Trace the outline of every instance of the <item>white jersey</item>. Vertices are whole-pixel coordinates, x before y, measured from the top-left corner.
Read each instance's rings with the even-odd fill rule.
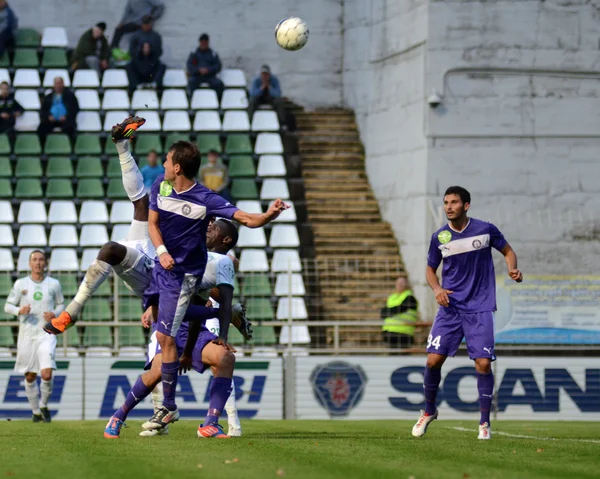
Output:
[[[235,270],[231,258],[227,255],[209,252],[208,256],[206,269],[200,285],[200,295],[206,299],[210,299],[214,308],[218,308],[219,304],[211,298],[208,298],[211,289],[219,286],[223,284],[234,286]],[[212,318],[205,321],[205,327],[214,334],[219,335],[220,331],[220,324],[218,318]]]
[[[27,305],[31,307],[30,313],[26,315],[19,315],[20,326],[19,331],[19,340],[24,339],[35,340],[45,338],[48,334],[42,329],[46,322],[44,315],[45,312],[53,312],[57,317],[64,308],[64,299],[60,283],[57,279],[47,276],[40,282],[36,282],[29,276],[27,277],[18,279],[15,283],[6,302],[10,305],[20,308]]]

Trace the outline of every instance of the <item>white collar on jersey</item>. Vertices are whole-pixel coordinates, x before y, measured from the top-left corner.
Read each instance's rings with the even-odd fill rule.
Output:
[[[465,231],[468,227],[470,224],[470,218],[469,218],[467,223],[463,229],[461,230],[460,231],[453,228],[450,222],[448,222],[448,227],[453,231],[457,233],[461,233]]]
[[[191,190],[197,185],[197,181],[195,180],[194,179],[194,184],[189,188],[186,190],[180,192],[175,189],[175,187],[173,187],[173,189],[178,195],[183,194]]]

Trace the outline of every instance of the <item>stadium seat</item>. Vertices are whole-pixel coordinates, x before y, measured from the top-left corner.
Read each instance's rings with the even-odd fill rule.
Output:
[[[311,340],[308,328],[307,326],[291,326],[291,344],[310,344]],[[283,326],[280,333],[280,344],[290,344],[290,326]]]
[[[79,271],[87,271],[91,264],[96,260],[99,250],[99,248],[89,248],[84,250],[79,265]]]
[[[28,69],[22,68],[17,70],[16,70],[12,86],[16,88],[38,88],[41,86],[40,77],[37,69]]]
[[[308,316],[304,300],[303,298],[292,298],[282,297],[278,299],[277,316],[277,320],[283,321],[291,319],[294,320],[304,320],[308,318]]]
[[[273,248],[289,248],[300,247],[300,242],[298,232],[295,225],[284,225],[280,224],[278,225],[274,225],[271,231],[269,246]]]
[[[46,171],[46,176],[51,178],[62,177],[72,177],[74,173],[71,160],[69,157],[63,156],[52,156],[48,160]]]
[[[114,201],[111,208],[110,219],[110,223],[125,223],[129,224],[132,220],[134,212],[134,207],[132,201]]]
[[[232,131],[237,132],[250,131],[250,125],[247,112],[245,111],[225,111],[223,122],[222,129],[227,132]]]
[[[159,134],[144,134],[142,133],[136,136],[136,142],[134,146],[135,151],[136,155],[147,155],[151,150],[155,150],[159,153],[163,153],[163,148]]]
[[[254,152],[259,155],[264,154],[283,154],[283,146],[280,135],[277,133],[259,133],[256,140],[255,148]]]
[[[80,157],[77,164],[76,173],[77,178],[99,178],[103,177],[103,170],[100,158],[94,157]]]
[[[10,59],[7,51],[5,50],[3,54],[0,57],[0,67],[5,68],[11,67],[10,66]]]
[[[68,68],[68,62],[65,49],[46,48],[43,52],[42,60],[41,64],[42,68]]]
[[[113,126],[122,122],[126,118],[130,116],[128,111],[122,110],[116,110],[114,111],[108,111],[105,116],[103,131],[110,132]]]
[[[12,64],[13,68],[36,68],[39,66],[39,62],[36,49],[27,48],[17,48],[14,52],[14,56]]]
[[[102,130],[102,125],[98,111],[80,111],[77,115],[76,120],[77,128],[79,132],[98,132]]]
[[[163,121],[163,131],[167,132],[172,131],[184,132],[191,130],[191,125],[189,117],[187,111],[178,111],[172,110],[166,112]]]
[[[45,143],[44,152],[47,155],[71,155],[72,149],[70,139],[68,135],[61,133],[47,135]]]
[[[46,209],[43,201],[35,200],[25,200],[20,203],[19,207],[18,218],[17,220],[19,224],[30,223],[46,223],[47,219]]]
[[[143,127],[144,131],[155,131],[159,132],[162,128],[161,125],[161,121],[159,115],[157,111],[149,110],[143,109],[145,110],[139,110],[135,112],[135,116],[140,116],[146,119],[146,122]],[[126,117],[124,117],[119,121],[121,121]]]
[[[261,205],[259,201],[253,200],[241,200],[236,203],[236,207],[243,211],[249,213],[258,214],[262,214],[263,210]]]
[[[42,86],[45,88],[52,88],[54,84],[54,80],[56,77],[60,77],[63,79],[65,87],[70,87],[71,85],[70,76],[68,70],[64,69],[47,69],[45,73]]]
[[[14,154],[18,156],[21,155],[40,155],[42,151],[41,145],[37,134],[29,133],[23,133],[18,135],[17,134],[14,150]],[[48,138],[50,138],[51,134]]]
[[[278,199],[288,199],[290,195],[286,180],[282,179],[274,179],[265,179],[262,184],[260,198],[263,200]]]
[[[10,142],[8,136],[4,133],[5,134],[0,134],[0,155],[7,155],[11,153],[11,147]]]
[[[288,200],[285,201],[289,208],[283,211],[278,218],[274,220],[274,222],[281,223],[296,223],[297,219],[294,203]]]
[[[286,272],[302,272],[302,267],[299,255],[297,250],[289,250],[281,249],[274,252],[271,266],[271,270],[273,273]]]
[[[109,158],[106,170],[106,176],[109,178],[120,178],[122,175],[119,158],[116,157]]]
[[[79,286],[80,282],[78,279],[77,274],[73,273],[63,273],[65,272],[58,274],[57,273],[56,277],[61,283],[63,295],[68,298],[75,295]],[[60,339],[59,342],[60,345]]]
[[[127,193],[126,193],[121,179],[113,178],[109,180],[107,191],[107,197],[111,199],[128,199]]]
[[[123,347],[119,347],[118,358],[132,358],[141,359],[145,358],[146,353],[146,349],[141,347],[125,346],[121,346]]]
[[[71,201],[59,200],[55,200],[50,203],[48,218],[48,222],[51,224],[62,224],[67,223],[72,224],[77,223],[77,214],[74,203]]]
[[[165,110],[186,110],[189,108],[189,104],[186,92],[184,89],[168,89],[164,90],[160,101],[160,109]]]
[[[0,223],[14,223],[14,215],[12,207],[10,201],[2,200],[0,203]]]
[[[41,107],[40,97],[37,90],[31,89],[19,89],[15,91],[15,100],[26,110],[34,110],[39,111]]]
[[[185,71],[182,69],[167,69],[163,78],[163,86],[166,88],[183,88],[187,86],[187,79]]]
[[[18,178],[22,178],[31,177],[40,178],[42,175],[42,169],[41,162],[40,158],[36,157],[27,157],[23,156],[18,158],[15,170],[15,176]]]
[[[19,132],[30,131],[37,131],[40,121],[39,113],[36,111],[25,111],[23,114],[16,118],[15,127],[14,126],[15,131]]]
[[[104,71],[102,79],[102,88],[127,88],[129,85],[128,78],[125,70],[121,69],[108,69]]]
[[[190,141],[190,137],[189,134],[181,133],[169,133],[165,141],[165,144],[167,149],[174,143],[181,140],[186,141]]]
[[[11,77],[9,72],[8,69],[4,68],[0,68],[0,82],[7,82],[10,86],[11,84]],[[39,80],[39,75],[38,78]]]
[[[245,276],[242,288],[242,296],[247,297],[266,296],[270,297],[272,293],[270,282],[268,276],[263,274],[254,274]]]
[[[113,294],[112,286],[111,282],[110,277],[105,281],[104,281],[94,293],[95,296],[106,296],[104,297],[112,296]]]
[[[112,347],[112,334],[110,326],[98,326],[96,327],[86,327],[84,333],[83,346],[88,348],[95,347]]]
[[[0,326],[0,347],[5,348],[10,348],[15,346],[14,338],[11,327],[7,326]]]
[[[66,29],[62,27],[45,27],[43,31],[41,42],[41,47],[62,47],[66,48],[68,45],[68,41]]]
[[[77,231],[74,225],[54,225],[51,229],[48,243],[50,247],[78,247],[78,240]]]
[[[236,178],[232,180],[231,194],[236,200],[245,199],[258,199],[258,193],[254,179]]]
[[[79,89],[75,91],[75,95],[77,99],[79,104],[80,110],[100,110],[100,100],[97,91],[92,89]]]
[[[283,156],[279,155],[261,155],[258,164],[257,175],[261,177],[277,177],[286,176],[287,172]]]
[[[17,30],[15,37],[15,46],[19,47],[38,48],[40,41],[40,35],[35,29],[21,28]]]
[[[107,90],[104,94],[101,106],[102,110],[129,110],[131,107],[129,97],[127,90],[119,89],[113,90]],[[122,117],[120,121],[126,118]]]
[[[102,154],[102,152],[99,135],[95,134],[79,134],[76,138],[74,150],[75,154],[79,156],[86,155],[98,155]]]
[[[0,157],[0,177],[7,178],[12,178],[13,176],[13,172],[12,165],[9,157]]]
[[[14,271],[14,264],[12,252],[9,248],[2,248],[0,251],[0,271],[9,272]],[[3,296],[8,296],[9,293],[12,286],[12,279],[7,280],[6,278],[10,278],[10,275],[6,275],[0,283],[0,288]],[[8,280],[8,289],[5,288]]]
[[[191,110],[217,110],[219,107],[218,99],[217,95],[215,91],[211,89],[197,89],[192,93],[191,106]]]
[[[277,115],[274,111],[270,110],[259,110],[254,112],[252,120],[252,131],[260,132],[263,131],[279,131],[280,127]]]
[[[13,195],[13,190],[12,185],[9,178],[0,178],[0,198],[11,198]]]
[[[23,179],[19,179],[16,186],[15,195],[16,198],[40,198],[43,196],[41,183],[39,179],[29,178],[25,178]]]
[[[123,326],[119,327],[118,332],[119,336],[118,337],[119,345],[127,347],[128,346],[135,346],[142,347],[147,344],[144,336],[144,332],[142,326],[137,325],[135,326]],[[139,315],[138,318],[139,321]]]
[[[119,241],[124,240],[127,236],[129,232],[130,226],[130,224],[117,224],[113,226],[113,227],[111,235],[111,241]],[[131,222],[131,218],[130,216],[130,220]]]
[[[245,303],[246,309],[246,314],[248,319],[253,322],[256,321],[269,321],[273,320],[274,316],[274,311],[271,304],[270,299],[266,298],[248,298]]]
[[[221,109],[225,110],[240,109],[246,110],[249,106],[246,91],[245,89],[226,89],[223,94],[221,101]]]
[[[243,249],[240,256],[239,271],[244,273],[249,272],[266,272],[269,270],[267,258],[265,250],[251,249]]]
[[[252,157],[247,155],[241,156],[230,156],[228,166],[229,176],[233,178],[238,177],[256,177],[256,170],[254,165],[254,161]]]
[[[266,246],[266,238],[265,233],[263,228],[248,228],[240,225],[239,233],[239,237],[238,241],[237,246],[243,248],[260,248]]]
[[[75,71],[73,78],[72,86],[77,89],[81,88],[94,89],[99,88],[100,84],[98,73],[94,70],[83,70],[79,69]]]
[[[77,198],[88,199],[104,198],[104,189],[101,180],[96,178],[83,178],[78,181],[77,190]]]
[[[67,198],[74,198],[74,193],[72,184],[71,179],[61,178],[53,178],[48,180],[46,191],[46,197],[50,199]]]
[[[245,88],[247,84],[244,72],[240,69],[223,69],[219,75],[225,86],[225,87],[230,88],[234,87]]]
[[[45,247],[47,244],[47,239],[45,230],[43,225],[22,225],[19,230],[17,241],[17,245],[21,247]]]
[[[140,299],[133,297],[129,298],[125,297],[119,300],[119,321],[139,321],[143,312],[142,308],[142,304]]]
[[[193,130],[198,132],[211,131],[221,131],[221,123],[220,118],[218,112],[214,111],[198,111],[195,116],[193,126]]]
[[[5,246],[12,247],[14,244],[14,239],[12,229],[9,225],[0,225],[0,246],[7,247]]]
[[[52,250],[52,251],[49,263],[49,270],[58,272],[61,271],[76,271],[78,268],[78,263],[76,251],[75,249],[65,248],[56,248]]]
[[[30,271],[29,264],[29,256],[34,249],[35,248],[20,248],[17,261],[17,271],[19,272],[26,271]],[[5,246],[3,243],[4,239],[0,236],[0,245]],[[0,232],[2,227],[0,226]]]
[[[228,134],[226,142],[226,152],[228,155],[245,154],[252,154],[253,151],[249,136],[244,134]]]
[[[88,224],[83,226],[81,232],[79,241],[79,245],[83,247],[102,246],[108,242],[108,234],[105,225],[100,225],[96,224],[92,225]]]
[[[156,91],[152,90],[135,90],[132,97],[131,104],[131,109],[138,110],[155,110],[159,109],[159,100]],[[145,115],[138,115],[143,117]]]
[[[206,152],[213,149],[219,152],[223,152],[222,151],[221,143],[218,135],[214,134],[206,134],[202,135],[198,135],[196,139],[196,143],[201,153],[202,152]]]
[[[302,275],[298,274],[290,274],[285,273],[277,275],[275,290],[275,295],[280,296],[304,296],[306,292],[303,280]]]
[[[108,222],[108,213],[106,205],[103,201],[88,200],[82,203],[79,218],[80,223],[85,224],[100,223],[104,223]]]
[[[277,340],[275,334],[274,328],[271,326],[253,326],[254,333],[253,334],[253,338],[251,341],[252,345],[264,345],[268,346],[277,344]]]

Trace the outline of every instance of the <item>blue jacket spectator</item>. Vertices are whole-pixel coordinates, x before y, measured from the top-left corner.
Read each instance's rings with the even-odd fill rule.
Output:
[[[262,65],[258,76],[253,79],[250,90],[250,96],[248,112],[251,120],[256,109],[261,105],[265,104],[270,105],[276,112],[281,126],[286,126],[286,118],[283,100],[281,98],[281,90],[280,83],[277,77],[271,73],[270,66],[266,65]]]
[[[14,45],[15,33],[18,27],[18,20],[13,11],[5,0],[0,0],[0,56],[4,55],[7,48],[12,48]]]
[[[166,66],[160,62],[159,57],[152,49],[151,44],[147,42],[142,45],[142,49],[138,51],[133,55],[130,63],[126,66],[129,82],[129,91],[131,95],[140,84],[149,84],[161,91],[163,78],[166,70]]]
[[[209,36],[204,32],[199,39],[199,46],[195,52],[190,53],[187,62],[188,86],[190,94],[204,83],[216,91],[217,95],[221,97],[224,87],[223,82],[216,76],[221,70],[222,66],[218,54],[209,48]]]
[[[269,95],[274,98],[281,98],[281,90],[280,83],[278,79],[274,74],[270,74],[270,70],[262,72],[269,66],[264,65],[261,69],[261,74],[253,79],[252,84],[250,90],[250,97],[256,97],[260,96],[263,92],[264,85],[267,85]],[[264,75],[266,79],[262,79]],[[268,75],[264,74],[268,73]]]
[[[164,3],[158,0],[128,0],[121,20],[115,30],[111,44],[111,48],[118,48],[123,34],[130,33],[137,31],[140,27],[144,18],[148,17],[153,21],[161,17],[165,8]]]
[[[153,30],[153,22],[152,18],[147,16],[142,21],[141,30],[138,31],[132,36],[130,41],[129,52],[132,59],[140,53],[145,43],[149,43],[153,54],[160,58],[163,54],[162,45],[162,36]]]
[[[158,163],[158,156],[156,150],[152,150],[148,153],[147,160],[148,164],[141,168],[141,174],[142,174],[146,191],[150,191],[151,188],[156,179],[159,176],[165,172],[164,167]]]
[[[53,91],[46,96],[42,103],[40,111],[40,123],[38,130],[42,144],[44,144],[46,136],[57,128],[72,137],[76,129],[76,117],[79,110],[79,105],[75,94],[64,86],[64,81],[62,77],[55,77],[54,82]]]

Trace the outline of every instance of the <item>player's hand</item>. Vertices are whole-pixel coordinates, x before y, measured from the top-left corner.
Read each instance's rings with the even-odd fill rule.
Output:
[[[229,344],[228,344],[226,339],[221,337],[218,337],[212,341],[212,343],[223,347],[229,351],[233,352],[237,352],[237,351],[234,347]]]
[[[518,283],[522,282],[523,278],[523,275],[521,271],[517,269],[513,269],[508,272],[509,277]]]
[[[184,353],[180,358],[179,360],[180,364],[179,371],[179,375],[181,375],[191,370],[192,368],[192,357],[187,355]]]
[[[280,199],[276,199],[273,203],[268,209],[267,214],[269,221],[273,221],[284,211],[291,207]]]
[[[143,327],[147,329],[151,327],[153,321],[152,312],[152,307],[150,307],[142,314],[141,319],[141,323]]]
[[[172,257],[169,253],[164,253],[159,256],[159,260],[162,267],[166,270],[171,270],[173,267],[175,263]]]
[[[45,312],[43,315],[45,320],[48,321],[56,317],[54,313],[52,312]]]
[[[31,306],[29,305],[25,305],[20,308],[19,313],[20,315],[24,315],[29,314],[31,310]]]
[[[435,295],[436,301],[441,306],[445,307],[449,306],[449,295],[453,294],[453,291],[442,289],[444,288],[439,288],[439,289],[435,291]]]

